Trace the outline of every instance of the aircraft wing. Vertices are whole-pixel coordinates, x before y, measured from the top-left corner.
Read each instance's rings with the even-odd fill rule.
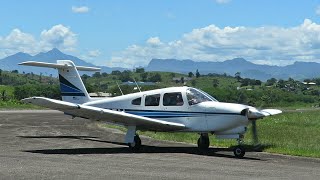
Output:
[[[248,118],[253,120],[263,118],[267,116],[270,116],[282,113],[282,111],[277,109],[266,109],[258,110],[258,109],[253,107],[249,107],[248,116]]]
[[[106,109],[90,106],[76,104],[68,102],[41,97],[33,97],[29,98],[26,98],[21,101],[29,103],[48,108],[61,111],[69,115],[95,120],[105,121],[113,123],[121,124],[127,126],[135,126],[139,129],[151,130],[158,131],[175,131],[179,130],[186,129],[185,125],[178,123],[169,122],[161,120],[135,115],[123,112]]]

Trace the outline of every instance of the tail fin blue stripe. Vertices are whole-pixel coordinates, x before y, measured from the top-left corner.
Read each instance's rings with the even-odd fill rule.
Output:
[[[81,91],[78,87],[75,86],[67,80],[62,76],[59,74],[59,79],[60,83],[61,83],[68,86],[78,90]]]
[[[60,88],[61,92],[83,92],[77,89],[75,89],[66,85],[62,83],[60,83]]]
[[[63,76],[59,74],[60,88],[62,97],[63,96],[85,96],[85,94],[77,87],[64,78]]]

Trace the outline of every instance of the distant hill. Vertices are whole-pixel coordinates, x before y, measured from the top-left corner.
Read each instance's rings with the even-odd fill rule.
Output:
[[[235,58],[235,59],[223,61],[224,62],[197,62],[190,60],[164,59],[152,59],[146,68],[147,71],[159,71],[174,72],[183,73],[194,72],[198,69],[201,74],[216,73],[221,74],[225,73],[233,76],[237,72],[241,72],[241,77],[253,78],[265,81],[266,80],[273,77],[279,79],[288,79],[289,77],[300,80],[308,78],[320,77],[320,64],[312,62],[295,62],[294,64],[285,66],[279,66],[261,65],[252,63],[242,58]]]
[[[0,59],[0,69],[10,71],[14,70],[18,70],[20,73],[25,72],[25,73],[29,73],[33,72],[34,74],[38,74],[42,73],[49,76],[51,74],[55,76],[57,75],[57,71],[53,69],[46,68],[42,68],[26,66],[20,66],[17,64],[26,61],[38,61],[52,63],[56,63],[56,60],[60,60],[65,59],[72,60],[76,65],[81,66],[99,67],[102,69],[101,72],[105,72],[109,73],[114,70],[126,70],[123,68],[112,68],[104,66],[96,66],[74,56],[68,55],[63,53],[56,48],[53,48],[53,49],[47,52],[42,52],[36,55],[32,56],[28,54],[20,52],[2,59]]]
[[[163,59],[152,59],[149,63],[147,67],[145,67],[146,71],[155,71],[172,72],[183,73],[194,72],[198,69],[201,75],[202,74],[214,73],[221,74],[225,73],[229,75],[234,76],[236,72],[241,72],[241,77],[258,79],[264,81],[273,77],[279,79],[287,79],[290,77],[294,79],[302,80],[308,78],[320,77],[320,63],[310,62],[295,62],[294,64],[285,66],[275,66],[254,64],[242,58],[236,58],[231,60],[227,60],[222,62],[198,62],[191,60]],[[48,76],[51,74],[56,77],[57,71],[53,69],[24,66],[16,65],[19,63],[26,61],[39,61],[52,63],[56,63],[56,60],[63,59],[68,59],[73,61],[76,65],[81,66],[99,67],[103,70],[100,72],[105,72],[109,73],[114,70],[118,70],[122,71],[127,69],[123,68],[112,68],[105,66],[96,66],[74,56],[65,54],[55,48],[47,52],[43,52],[33,56],[25,53],[20,52],[2,59],[0,59],[0,69],[9,71],[16,70],[20,72],[39,74],[41,73]],[[88,72],[81,72],[89,74]]]

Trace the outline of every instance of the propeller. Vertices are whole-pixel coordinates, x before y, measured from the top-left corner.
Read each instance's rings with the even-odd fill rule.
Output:
[[[249,107],[248,114],[248,119],[251,121],[252,125],[252,137],[254,145],[258,145],[259,144],[257,132],[257,127],[256,120],[261,119],[265,117],[282,113],[282,111],[277,109],[264,109],[260,110],[254,107]]]
[[[263,104],[261,104],[259,108],[248,106],[247,113],[248,120],[251,122],[252,126],[251,125],[252,131],[252,139],[256,149],[257,149],[260,147],[258,138],[257,123],[256,121],[265,117],[282,113],[282,111],[277,109],[262,109]],[[238,101],[236,102],[243,104],[241,103],[246,103],[246,97],[243,91],[241,90],[240,89],[238,96]]]

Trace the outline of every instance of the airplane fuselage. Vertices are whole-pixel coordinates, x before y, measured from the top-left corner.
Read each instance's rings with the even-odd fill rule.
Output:
[[[249,121],[246,114],[241,112],[249,107],[240,104],[226,103],[222,103],[209,96],[207,97],[207,101],[196,103],[190,103],[190,98],[188,98],[188,91],[191,89],[197,91],[197,89],[188,87],[173,87],[135,93],[126,95],[89,102],[84,104],[85,105],[120,111],[124,111],[131,114],[178,123],[184,124],[187,128],[181,131],[200,132],[211,132],[217,134],[224,134],[229,132],[229,134],[243,134]],[[176,98],[176,96],[180,96],[180,103],[172,102],[174,103],[167,102],[166,97],[172,98]],[[153,104],[148,103],[148,99],[153,96],[159,100]],[[202,95],[207,96],[207,93]],[[199,93],[203,93],[200,90]]]

